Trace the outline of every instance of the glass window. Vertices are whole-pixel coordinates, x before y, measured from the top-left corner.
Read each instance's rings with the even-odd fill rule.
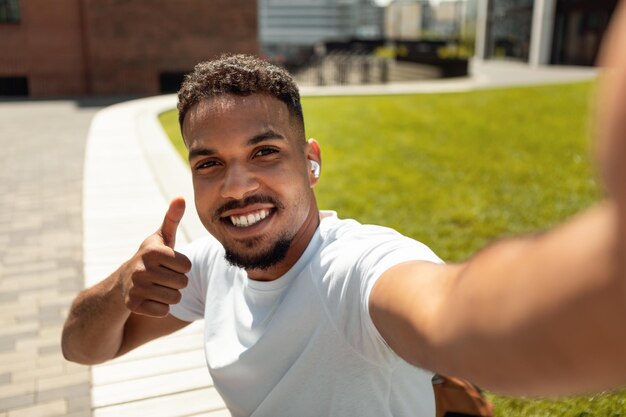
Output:
[[[577,1],[565,0],[558,0],[557,2],[553,41],[552,63],[562,65],[584,65],[591,66],[595,63],[602,39],[609,24],[610,18],[617,6],[618,0],[581,0]]]
[[[533,8],[534,0],[490,0],[489,21],[489,34],[488,45],[490,58],[509,58],[524,61],[528,61]]]
[[[19,4],[19,0],[0,0],[0,23],[15,23],[20,22]]]

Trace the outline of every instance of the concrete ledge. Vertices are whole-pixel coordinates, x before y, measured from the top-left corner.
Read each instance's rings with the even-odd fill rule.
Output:
[[[159,227],[170,199],[179,194],[188,200],[188,209],[179,229],[176,245],[182,245],[206,233],[198,218],[193,205],[193,193],[189,170],[173,147],[158,123],[157,115],[161,112],[175,107],[175,97],[171,95],[131,101],[108,107],[97,114],[92,123],[87,144],[83,187],[84,273],[86,286],[91,286],[110,274],[134,253],[142,241]],[[194,323],[181,331],[143,346],[116,360],[92,368],[92,399],[93,415],[97,417],[113,416],[118,417],[144,415],[170,417],[197,415],[218,416],[229,415],[219,395],[213,387],[206,367],[203,350],[203,322]]]

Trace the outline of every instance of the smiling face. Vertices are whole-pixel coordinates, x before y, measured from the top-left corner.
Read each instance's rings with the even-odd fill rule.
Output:
[[[204,226],[224,246],[228,261],[246,269],[250,278],[267,280],[279,277],[295,263],[308,244],[319,222],[319,216],[312,188],[317,182],[310,169],[310,160],[320,161],[319,149],[314,141],[305,142],[302,127],[295,121],[285,104],[272,96],[264,94],[253,94],[246,96],[226,94],[200,101],[189,110],[183,125],[183,134],[189,153],[197,211]]]

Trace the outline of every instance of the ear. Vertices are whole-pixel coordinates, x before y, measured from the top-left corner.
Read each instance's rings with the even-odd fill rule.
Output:
[[[319,179],[321,171],[322,162],[321,155],[321,151],[318,142],[314,139],[310,138],[307,142],[305,149],[305,155],[307,160],[308,166],[309,180],[311,188],[315,187]],[[314,166],[311,166],[311,162],[317,163],[318,169],[314,169]]]

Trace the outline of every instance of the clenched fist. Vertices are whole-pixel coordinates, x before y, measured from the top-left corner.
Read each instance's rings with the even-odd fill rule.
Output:
[[[179,302],[181,298],[180,290],[187,286],[188,279],[185,274],[191,269],[191,262],[186,256],[174,250],[177,229],[185,210],[185,200],[181,198],[176,198],[171,201],[160,229],[143,241],[137,252],[123,267],[120,276],[124,302],[127,308],[133,313],[155,317],[165,317],[169,311],[169,306]]]

